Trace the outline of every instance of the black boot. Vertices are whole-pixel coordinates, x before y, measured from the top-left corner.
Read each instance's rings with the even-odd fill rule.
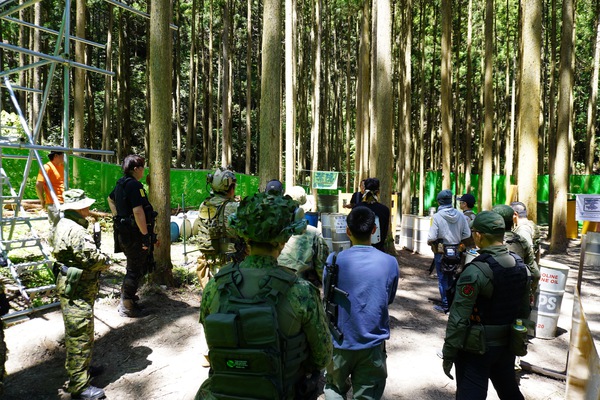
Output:
[[[142,317],[146,315],[141,309],[136,306],[134,300],[128,299],[122,299],[118,307],[118,311],[119,315],[123,317],[136,318]]]

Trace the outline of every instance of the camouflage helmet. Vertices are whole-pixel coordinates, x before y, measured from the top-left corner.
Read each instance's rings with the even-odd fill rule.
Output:
[[[219,167],[213,174],[207,174],[207,183],[209,183],[213,191],[217,193],[222,193],[226,192],[232,184],[236,183],[236,177],[234,173],[230,170],[223,168]]]
[[[229,226],[236,231],[240,237],[258,243],[268,243],[272,244],[285,243],[292,235],[301,233],[306,229],[307,221],[303,218],[304,214],[298,203],[289,196],[274,195],[262,192],[246,197],[241,201],[236,213],[229,216]]]

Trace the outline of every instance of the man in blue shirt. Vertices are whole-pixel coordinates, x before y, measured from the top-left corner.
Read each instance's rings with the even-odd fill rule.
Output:
[[[380,399],[384,391],[387,375],[385,342],[390,336],[388,305],[394,300],[398,284],[399,269],[397,260],[371,246],[371,235],[375,230],[375,214],[365,206],[357,206],[348,214],[346,231],[352,243],[352,247],[339,253],[336,262],[339,267],[337,287],[348,293],[348,297],[339,296],[337,325],[343,335],[339,340],[333,339],[333,358],[326,371],[325,399],[344,399],[350,387],[346,379],[350,377],[354,398],[367,399]],[[332,264],[333,254],[328,257],[328,265]],[[324,281],[327,274],[325,270]]]

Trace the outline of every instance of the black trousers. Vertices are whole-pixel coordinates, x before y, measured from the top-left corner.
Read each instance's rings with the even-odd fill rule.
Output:
[[[519,389],[516,379],[514,366],[515,360],[515,356],[511,354],[507,346],[495,346],[489,348],[485,354],[479,355],[463,351],[459,352],[455,364],[457,387],[456,400],[473,400],[486,399],[488,388],[488,379],[491,381],[500,399],[505,400],[523,400],[524,398]]]
[[[123,283],[121,293],[121,298],[125,300],[134,300],[141,280],[148,270],[148,261],[149,250],[142,249],[142,235],[138,232],[131,232],[127,234],[119,234],[118,239],[121,247],[127,259],[126,272]]]

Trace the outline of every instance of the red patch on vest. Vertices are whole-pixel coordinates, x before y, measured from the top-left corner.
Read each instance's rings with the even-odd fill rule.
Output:
[[[466,284],[468,285],[463,286],[461,290],[461,292],[462,296],[467,297],[471,297],[474,293],[474,287],[470,284]]]

